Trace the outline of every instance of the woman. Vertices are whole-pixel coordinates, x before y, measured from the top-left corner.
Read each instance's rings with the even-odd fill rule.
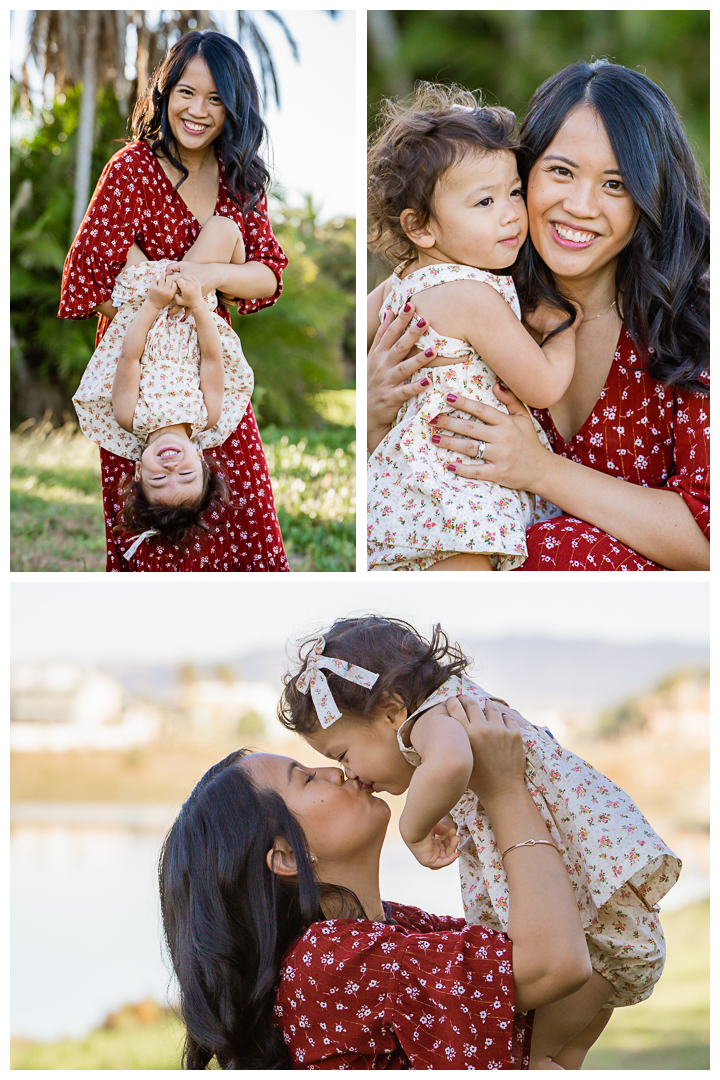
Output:
[[[524,751],[514,713],[505,718],[494,702],[483,711],[470,698],[462,698],[477,763],[471,784],[489,813],[501,851],[531,839],[545,841],[516,852],[506,863],[511,898],[509,937],[464,922],[381,901],[378,883],[380,851],[390,815],[389,807],[356,779],[346,781],[340,768],[309,769],[287,758],[237,751],[211,769],[197,785],[167,837],[160,862],[160,893],[166,938],[181,991],[181,1011],[187,1030],[183,1066],[190,1069],[206,1068],[214,1056],[222,1067],[240,1069],[319,1068],[527,1068],[532,1021],[522,1013],[571,993],[590,978],[589,959],[569,878],[524,784]]]
[[[547,455],[518,399],[499,384],[495,393],[509,414],[460,398],[453,403],[477,420],[439,416],[440,445],[464,455],[455,464],[456,474],[534,492],[560,507],[564,515],[532,527],[528,535],[529,557],[519,570],[693,570],[709,568],[708,269],[709,233],[698,170],[673,107],[662,91],[643,75],[603,61],[575,64],[549,79],[534,95],[520,132],[519,168],[526,190],[531,241],[513,272],[524,313],[544,304],[564,309],[572,318],[571,300],[582,306],[583,320],[576,332],[576,372],[564,397],[548,411],[535,411],[556,453]],[[406,313],[377,338],[368,363],[368,430],[371,451],[386,434],[403,400],[423,387],[400,382],[422,366],[422,356],[398,363],[421,333],[405,331],[413,312]]]
[[[197,238],[203,224],[214,215],[228,216],[238,224],[246,246],[245,264],[181,264],[199,280],[204,293],[216,289],[227,302],[237,302],[239,312],[248,314],[274,304],[282,290],[281,275],[288,261],[273,236],[267,216],[266,188],[270,177],[258,153],[265,134],[255,82],[245,54],[236,42],[220,33],[196,31],[185,35],[173,46],[153,76],[133,115],[133,140],[106,165],[65,265],[59,316],[67,319],[100,315],[96,343],[101,339],[116,311],[110,300],[114,282],[135,243],[150,260],[181,259]],[[275,511],[268,470],[251,406],[227,442],[213,451],[231,487],[231,505],[213,511],[205,523],[208,530],[184,551],[165,541],[146,538],[137,545],[114,534],[122,502],[117,490],[134,463],[100,449],[109,571],[278,571],[289,570]],[[218,312],[229,322],[227,307],[219,306]]]

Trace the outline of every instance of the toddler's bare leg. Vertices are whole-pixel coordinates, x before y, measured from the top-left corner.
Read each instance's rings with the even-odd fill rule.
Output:
[[[574,1042],[596,1021],[601,1010],[610,1014],[611,1009],[603,1010],[603,1006],[611,996],[612,990],[610,983],[594,970],[591,978],[581,989],[567,997],[537,1010],[534,1023],[530,1059],[530,1069],[580,1069],[586,1052],[598,1036],[607,1021],[593,1035],[590,1031],[583,1045]]]
[[[565,1046],[555,1059],[556,1063],[565,1070],[577,1070],[581,1069],[588,1051],[597,1040],[609,1021],[614,1011],[613,1007],[605,1007],[600,1009],[589,1025]]]
[[[230,218],[219,216],[213,216],[205,223],[197,239],[182,259],[183,262],[241,264],[245,263],[245,250],[243,238],[238,225]]]
[[[488,556],[479,554],[465,553],[461,553],[449,557],[433,564],[425,569],[429,571],[440,571],[444,570],[451,571],[491,571],[492,568]]]
[[[148,260],[136,242],[133,242],[129,250],[125,265],[126,268],[148,261]]]

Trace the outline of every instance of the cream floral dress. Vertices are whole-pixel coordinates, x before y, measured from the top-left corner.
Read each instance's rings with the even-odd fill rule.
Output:
[[[494,570],[512,570],[523,563],[527,555],[525,532],[532,523],[560,515],[559,509],[527,492],[505,488],[493,483],[459,477],[445,469],[445,461],[456,461],[457,453],[433,445],[429,420],[440,414],[464,416],[445,401],[448,392],[475,399],[507,412],[492,391],[498,378],[472,347],[461,339],[441,337],[431,327],[417,342],[417,349],[436,348],[438,356],[458,361],[447,365],[422,368],[411,376],[411,381],[430,379],[426,392],[410,399],[398,413],[394,426],[370,458],[368,469],[368,565],[370,570],[420,570],[460,552],[488,554]],[[392,278],[392,289],[379,313],[381,321],[388,309],[397,315],[415,293],[452,281],[468,279],[486,283],[497,291],[520,319],[519,304],[513,280],[465,265],[435,264],[400,277],[404,266],[397,267]],[[541,442],[549,449],[548,440],[539,424],[532,419]]]
[[[656,905],[678,879],[682,863],[664,843],[626,793],[588,763],[561,747],[544,729],[521,730],[526,753],[526,781],[528,790],[563,858],[576,895],[593,968],[608,980],[614,989],[608,1006],[630,1005],[648,997],[661,974],[665,957],[665,943]],[[451,812],[458,829],[462,896],[467,921],[507,932],[509,898],[506,874],[490,823],[476,796],[467,790]],[[483,705],[491,696],[464,675],[450,678],[405,721],[397,736],[402,755],[416,767],[422,760],[411,744],[411,721],[431,706],[461,694],[474,698]],[[533,858],[532,850],[515,853],[514,858]]]
[[[199,382],[200,358],[197,332],[192,318],[168,317],[168,306],[161,310],[149,332],[141,361],[140,395],[133,419],[133,432],[127,432],[115,421],[112,405],[112,386],[125,332],[144,301],[147,290],[158,273],[163,273],[171,259],[139,263],[118,274],[111,302],[119,309],[89,363],[73,400],[81,427],[86,436],[117,455],[134,460],[140,459],[148,437],[153,431],[173,424],[186,423],[192,427],[191,438],[203,449],[220,445],[235,431],[248,405],[254,385],[253,372],[244,357],[239,338],[216,312],[216,294],[212,291],[205,297],[221,337],[225,374],[225,384],[221,417],[211,429],[205,431],[208,416]]]

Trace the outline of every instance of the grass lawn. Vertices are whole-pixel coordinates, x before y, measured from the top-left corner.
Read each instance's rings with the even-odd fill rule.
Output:
[[[616,1010],[610,1023],[586,1061],[585,1069],[636,1070],[709,1069],[709,906],[706,902],[665,914],[663,922],[668,944],[668,960],[665,972],[651,999],[636,1006]],[[47,1045],[16,1041],[11,1048],[11,1069],[178,1069],[183,1028],[173,1016],[168,1013],[154,1023],[143,1025],[129,1021],[119,1030],[100,1029],[78,1042],[67,1040]]]
[[[105,572],[105,548],[98,447],[84,437],[73,423],[56,430],[46,423],[32,427],[23,425],[11,435],[11,570],[23,572]],[[279,520],[292,571],[355,571],[355,436],[354,419],[355,391],[349,390],[321,394],[316,405],[329,424],[321,431],[291,432],[268,428],[262,432]]]

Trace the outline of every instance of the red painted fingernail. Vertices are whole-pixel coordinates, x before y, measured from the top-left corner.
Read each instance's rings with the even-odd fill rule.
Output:
[[[434,351],[431,347],[424,352],[425,357],[431,358],[434,354]]]
[[[441,439],[441,436],[437,435],[433,435],[431,439],[432,442],[438,444],[436,443],[440,443]]]
[[[439,419],[439,414],[427,422],[431,425],[433,425],[437,423]]]
[[[424,327],[426,324],[426,320],[424,319],[419,319],[416,325],[419,327]]]
[[[420,385],[425,386],[426,386],[430,385],[430,381],[428,378],[424,378],[426,379],[421,380]]]
[[[506,385],[502,382],[498,380],[498,384],[503,391],[507,391],[508,389]]]
[[[406,313],[410,311],[411,310],[411,306],[408,302],[404,307],[403,311]]]
[[[452,393],[448,393],[447,395],[446,393],[446,400],[449,402],[455,402],[457,399],[457,395],[456,395]]]
[[[448,464],[447,465],[447,469],[451,471],[456,471],[456,467],[454,464],[450,463]]]

